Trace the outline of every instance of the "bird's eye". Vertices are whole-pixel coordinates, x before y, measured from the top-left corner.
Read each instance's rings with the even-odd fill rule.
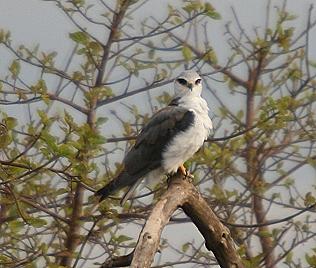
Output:
[[[201,79],[197,79],[195,82],[196,85],[199,85],[201,83]]]
[[[180,78],[176,80],[178,81],[177,82],[182,85],[187,85],[187,81],[184,79]]]

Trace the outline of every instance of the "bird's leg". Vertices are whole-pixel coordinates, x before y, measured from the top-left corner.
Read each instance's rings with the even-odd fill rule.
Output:
[[[188,172],[187,171],[183,164],[181,164],[178,169],[178,172],[184,175],[185,176],[186,176]]]
[[[192,174],[191,175],[184,166],[183,164],[178,167],[177,172],[178,173],[182,175],[183,175],[184,179],[189,179],[190,183],[194,177]],[[168,173],[167,176],[167,183],[169,184],[171,179],[174,174],[175,176],[175,173],[171,172],[173,173]]]
[[[195,177],[191,174],[189,172],[184,166],[183,164],[179,166],[178,171],[179,172],[184,175],[185,178],[189,178],[191,180]]]

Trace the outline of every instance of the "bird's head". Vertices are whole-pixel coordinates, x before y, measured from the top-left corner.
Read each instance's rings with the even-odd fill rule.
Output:
[[[176,78],[175,83],[175,95],[179,97],[182,97],[187,95],[194,96],[200,96],[202,91],[202,81],[200,75],[196,72],[192,70],[188,70],[183,72]]]

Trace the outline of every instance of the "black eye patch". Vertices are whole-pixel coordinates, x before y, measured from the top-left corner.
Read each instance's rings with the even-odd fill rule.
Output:
[[[201,79],[197,79],[195,82],[196,86],[197,85],[201,83]]]
[[[184,79],[180,78],[176,80],[178,81],[177,82],[180,84],[185,86],[186,84],[187,86],[187,81]]]

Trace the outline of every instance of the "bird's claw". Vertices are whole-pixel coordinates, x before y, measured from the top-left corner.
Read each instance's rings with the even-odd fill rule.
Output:
[[[190,172],[186,170],[186,174],[184,175],[184,179],[186,179],[190,182],[192,182],[194,178],[194,175],[190,173]]]
[[[191,183],[194,177],[182,164],[177,171],[183,174],[183,178],[189,180]]]
[[[189,172],[182,164],[178,169],[177,172],[173,173],[171,173],[167,174],[167,181],[168,185],[171,179],[176,173],[181,174],[184,180],[189,180],[187,181],[192,182],[194,178],[194,175]]]

